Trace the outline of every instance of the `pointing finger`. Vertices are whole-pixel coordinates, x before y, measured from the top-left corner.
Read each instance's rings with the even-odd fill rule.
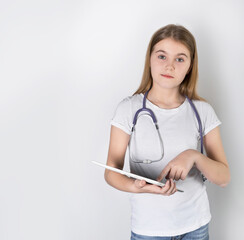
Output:
[[[162,171],[159,176],[158,175],[157,181],[160,181],[166,177],[170,171],[170,167],[168,167],[168,164]]]

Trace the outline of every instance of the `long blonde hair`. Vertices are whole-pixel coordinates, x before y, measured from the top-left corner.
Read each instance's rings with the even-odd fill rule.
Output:
[[[147,50],[144,69],[142,79],[139,87],[133,95],[137,94],[144,93],[151,88],[153,84],[153,80],[151,75],[150,62],[150,57],[155,45],[160,41],[167,38],[171,38],[183,44],[187,47],[190,52],[191,58],[191,64],[189,70],[184,79],[180,85],[179,90],[181,95],[185,95],[189,98],[195,100],[201,100],[206,101],[197,94],[196,90],[198,78],[198,58],[195,38],[186,28],[180,25],[170,24],[166,26],[161,28],[154,33],[149,43]]]

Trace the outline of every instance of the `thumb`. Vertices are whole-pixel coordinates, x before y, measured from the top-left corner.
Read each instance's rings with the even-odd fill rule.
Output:
[[[135,180],[135,183],[137,187],[141,188],[145,186],[146,185],[146,181],[144,180],[137,180],[139,179]]]

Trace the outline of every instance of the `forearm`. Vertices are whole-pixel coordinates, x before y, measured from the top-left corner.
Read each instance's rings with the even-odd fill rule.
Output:
[[[195,162],[196,167],[197,167],[201,172],[209,181],[222,187],[224,187],[229,183],[230,179],[230,174],[228,166],[227,166],[221,162],[217,161],[214,160],[198,152]]]
[[[126,176],[106,169],[105,172],[104,176],[107,183],[113,187],[119,190],[127,192],[139,193],[140,192],[138,188],[135,187],[134,180]]]

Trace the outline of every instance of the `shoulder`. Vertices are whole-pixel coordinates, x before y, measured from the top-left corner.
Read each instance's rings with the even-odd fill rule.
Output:
[[[193,100],[191,101],[195,104],[196,108],[197,106],[203,108],[211,108],[211,104],[208,102],[200,100]]]
[[[122,98],[123,99],[116,104],[116,114],[122,115],[125,116],[131,116],[134,110],[135,106],[140,105],[138,104],[141,100],[142,102],[142,96],[139,95],[141,94],[135,94],[137,95],[133,95]]]
[[[131,130],[133,122],[133,110],[135,105],[134,102],[138,102],[139,101],[141,96],[138,94],[136,94],[136,95],[124,97],[117,105],[116,109],[113,116],[111,120],[111,124],[121,129],[127,133],[127,134],[131,134]]]
[[[122,100],[128,101],[132,101],[130,102],[137,101],[142,98],[142,94],[134,94],[136,95],[132,95],[128,96]]]
[[[211,104],[208,102],[200,100],[194,100],[192,101],[197,109],[197,112],[198,110],[199,114],[204,115],[208,114],[209,112],[213,112],[214,110]]]
[[[198,100],[193,100],[193,102],[199,114],[205,130],[204,131],[204,135],[205,135],[210,131],[217,126],[221,124],[221,122],[218,117],[214,109],[210,103],[204,101]]]
[[[118,106],[123,107],[127,107],[131,106],[136,103],[141,101],[142,97],[141,94],[137,94],[129,96],[128,96],[122,99],[118,104]]]

